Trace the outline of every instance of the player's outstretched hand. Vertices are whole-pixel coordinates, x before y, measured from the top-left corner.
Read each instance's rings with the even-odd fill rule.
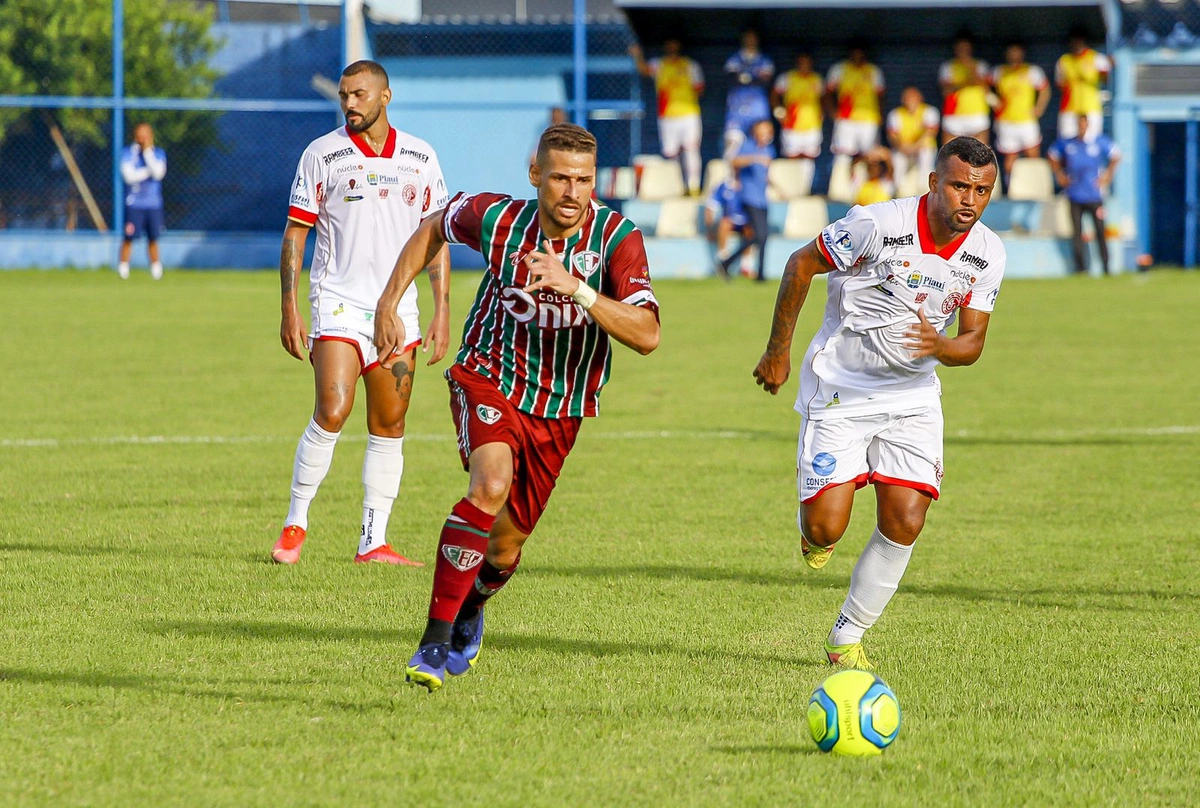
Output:
[[[786,353],[777,355],[768,351],[763,354],[753,373],[757,384],[770,394],[775,395],[790,376],[790,356]]]
[[[405,329],[403,323],[393,310],[388,309],[382,310],[377,308],[374,320],[374,342],[376,346],[381,366],[389,370],[400,356],[399,353],[405,345]]]
[[[570,274],[552,250],[549,240],[544,240],[543,245],[544,252],[531,252],[524,258],[532,282],[523,288],[526,293],[546,289],[568,296],[577,291],[581,281]]]
[[[280,332],[281,342],[286,351],[298,360],[303,360],[304,356],[303,352],[306,346],[306,341],[302,321],[298,312],[293,311],[283,315]]]
[[[905,348],[911,352],[913,359],[919,359],[928,356],[936,355],[940,341],[942,337],[926,318],[922,309],[918,308],[917,313],[919,320],[918,324],[913,324],[905,333],[906,339]]]
[[[441,361],[447,352],[449,345],[449,314],[440,311],[435,314],[422,345],[422,351],[428,353],[432,350],[432,354],[426,365],[431,366]]]

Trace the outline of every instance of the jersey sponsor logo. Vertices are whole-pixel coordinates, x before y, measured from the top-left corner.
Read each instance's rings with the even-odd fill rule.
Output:
[[[814,473],[820,477],[827,477],[833,474],[836,469],[837,463],[836,459],[831,453],[821,452],[816,455],[812,461],[812,466]]]
[[[415,203],[417,195],[417,190],[415,184],[409,183],[402,188],[402,198],[408,206],[413,206]]]
[[[502,414],[500,410],[480,404],[476,408],[476,415],[484,424],[489,425],[495,424],[501,418]]]
[[[960,254],[960,261],[974,265],[981,270],[985,270],[990,265],[988,261],[979,257],[965,253]]]
[[[914,270],[908,277],[906,281],[907,286],[912,289],[916,289],[920,287],[923,276],[919,270]]]
[[[945,289],[945,282],[927,276],[922,279],[920,286],[928,288],[932,288],[942,293]]]
[[[591,325],[592,317],[570,297],[553,293],[538,292],[537,299],[520,287],[505,287],[501,293],[502,304],[507,313],[520,323],[530,323],[536,320],[538,329],[553,330]]]
[[[906,235],[894,237],[888,236],[883,236],[883,247],[910,246],[914,246],[914,234],[906,234]]]
[[[341,315],[345,310],[344,303],[339,302],[337,308],[333,310],[332,315],[335,316]]]
[[[462,572],[470,571],[481,563],[484,557],[483,553],[476,550],[455,545],[443,545],[442,554],[451,565]]]
[[[306,181],[302,174],[298,174],[296,178],[295,187],[297,190],[301,190],[305,189],[306,185]]]
[[[343,202],[348,203],[360,201],[364,198],[362,195],[347,195],[343,196]]]
[[[431,199],[431,192],[430,187],[426,186],[424,191],[422,207],[422,212],[426,212],[430,209]]]
[[[321,204],[324,200],[324,191],[323,182],[318,182],[316,185],[316,194],[315,194],[317,205]]]
[[[834,392],[831,400],[824,405],[826,409],[827,408],[840,405],[840,397],[839,392]]]
[[[922,292],[916,295],[914,301],[916,304],[920,304],[924,302],[928,297],[928,293]]]
[[[380,188],[378,191],[378,195],[380,199],[387,199],[389,194],[389,188]]]
[[[290,196],[290,203],[291,205],[307,207],[310,203],[310,201],[306,195],[297,193]]]
[[[354,149],[350,147],[347,147],[325,155],[322,158],[326,166],[330,165],[334,161],[344,157],[351,156],[354,154]]]
[[[333,171],[334,176],[340,176],[346,174],[364,170],[364,165],[360,164],[350,164],[341,166]]]
[[[424,153],[402,147],[395,154],[396,158],[408,156],[423,163],[427,163],[429,159],[428,155]]]
[[[850,252],[853,248],[853,242],[848,231],[842,230],[836,233],[833,239],[833,247],[838,250],[844,252]]]
[[[595,273],[599,267],[601,262],[601,257],[598,253],[591,251],[586,251],[572,256],[571,262],[574,269],[586,279],[591,277]]]

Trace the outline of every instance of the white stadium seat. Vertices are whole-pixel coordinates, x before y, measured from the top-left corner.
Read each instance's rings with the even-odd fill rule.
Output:
[[[662,200],[685,196],[686,192],[682,171],[678,161],[662,161],[648,162],[643,166],[638,190],[638,198],[647,201]]]
[[[809,196],[789,201],[782,234],[784,238],[800,240],[814,239],[829,223],[828,209],[825,199]]]
[[[708,195],[730,175],[730,168],[728,162],[722,159],[712,159],[706,164],[703,187],[705,195]]]
[[[667,199],[662,202],[655,231],[655,238],[696,238],[699,234],[699,228],[698,223],[701,201],[693,198],[679,198]]]
[[[838,155],[834,158],[827,196],[832,201],[852,204],[856,196],[856,190],[866,178],[866,166],[861,162],[855,165],[852,174],[851,165],[852,159],[846,155]]]
[[[1013,165],[1009,181],[1007,197],[1015,201],[1048,201],[1054,198],[1054,181],[1052,169],[1048,160],[1041,158],[1018,158]]]
[[[799,159],[776,159],[771,162],[768,171],[769,182],[768,197],[771,201],[786,201],[807,196],[811,193],[814,169],[814,161]]]

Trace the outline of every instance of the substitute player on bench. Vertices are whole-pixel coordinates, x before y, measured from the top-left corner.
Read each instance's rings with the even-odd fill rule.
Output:
[[[470,474],[467,495],[455,504],[441,532],[428,621],[418,649],[406,667],[407,680],[435,691],[448,673],[459,676],[474,666],[482,640],[484,603],[510,579],[519,562],[522,547],[543,512],[584,417],[597,415],[599,393],[609,377],[612,339],[646,355],[659,343],[658,305],[652,289],[642,235],[632,222],[590,200],[595,178],[596,139],[583,128],[561,123],[544,131],[530,176],[537,200],[516,200],[496,194],[456,194],[445,210],[426,221],[403,250],[376,312],[375,338],[381,357],[408,342],[408,326],[392,312],[418,273],[447,242],[467,244],[487,258],[488,267],[463,331],[463,345],[447,375],[462,464]]]
[[[307,531],[309,507],[328,471],[339,434],[353,406],[358,377],[362,376],[366,390],[368,437],[362,472],[365,496],[356,563],[414,564],[387,545],[386,528],[403,472],[403,434],[416,363],[416,347],[422,344],[415,287],[394,301],[395,311],[405,321],[408,339],[382,369],[372,340],[376,305],[399,251],[421,222],[444,207],[447,195],[438,159],[428,143],[390,127],[385,109],[391,97],[386,71],[374,61],[358,61],[344,69],[338,88],[346,126],[314,140],[303,153],[293,187],[281,255],[282,326],[281,340],[285,349],[299,360],[309,347],[316,388],[315,411],[299,442],[295,456],[289,511],[271,557],[278,563],[297,563]],[[433,350],[428,365],[444,357],[449,339],[448,262],[445,251],[429,258],[435,311],[423,350]],[[306,338],[297,300],[297,279],[303,263],[306,236],[314,224],[318,233],[310,280],[311,328]]]
[[[848,595],[824,646],[829,662],[870,669],[861,641],[865,631],[875,624],[898,586],[931,502],[938,497],[943,474],[943,422],[936,365],[967,366],[979,359],[1005,267],[1005,250],[998,237],[979,221],[995,187],[998,168],[993,150],[974,138],[958,138],[941,147],[926,195],[854,208],[789,259],[777,298],[770,340],[753,374],[758,384],[774,395],[790,375],[790,349],[797,317],[815,275],[829,273],[824,323],[810,345],[804,361],[795,409],[802,415],[797,464],[801,545],[806,564],[817,570],[825,565],[848,525],[855,489],[873,483],[877,502],[877,525],[854,569]],[[957,335],[946,334],[957,318]]]

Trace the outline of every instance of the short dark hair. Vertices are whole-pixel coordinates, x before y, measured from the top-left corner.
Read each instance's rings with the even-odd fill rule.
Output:
[[[974,167],[982,167],[991,164],[999,171],[999,165],[995,152],[987,145],[975,138],[963,136],[954,138],[943,145],[936,156],[935,171],[941,173],[947,165],[951,157],[957,157],[964,162]]]
[[[556,150],[579,153],[588,153],[595,155],[597,151],[597,141],[593,134],[582,127],[572,123],[558,123],[550,126],[544,130],[539,140],[536,159],[539,164],[543,161],[548,151]]]
[[[363,73],[368,73],[382,79],[385,87],[390,87],[389,78],[387,73],[383,66],[377,62],[370,60],[359,60],[345,67],[342,73],[342,77],[349,77]]]

